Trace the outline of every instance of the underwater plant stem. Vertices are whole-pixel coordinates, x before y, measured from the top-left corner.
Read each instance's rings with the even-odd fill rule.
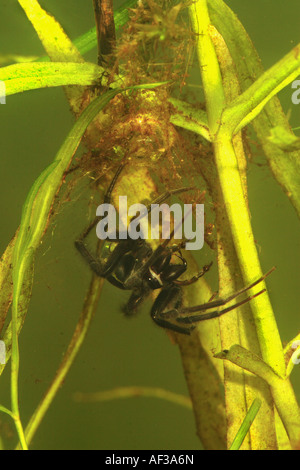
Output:
[[[214,134],[217,130],[223,109],[225,105],[225,96],[222,83],[222,78],[219,65],[214,47],[208,31],[210,25],[210,21],[207,4],[207,0],[197,0],[190,5],[189,12],[193,30],[197,35],[197,44],[196,46],[205,97],[207,110],[208,122],[211,134]]]
[[[287,377],[281,377],[276,374],[272,368],[259,357],[239,345],[234,345],[227,351],[223,351],[215,356],[216,357],[227,360],[250,372],[263,379],[270,386],[273,399],[279,415],[289,437],[292,447],[298,448],[300,440],[299,432],[300,412],[293,389],[289,380]]]
[[[28,447],[22,424],[20,418],[20,416],[13,415],[13,417],[15,424],[16,429],[19,437],[20,443],[22,450],[29,450]]]
[[[234,150],[230,139],[220,133],[215,142],[215,159],[217,167],[226,210],[236,251],[245,285],[262,275],[249,216],[249,212],[244,198]],[[273,311],[267,292],[251,300],[251,307],[263,359],[281,377],[285,377],[285,365],[282,345]],[[289,380],[282,380],[279,388],[277,383],[271,386],[271,392],[276,406],[292,444],[296,445],[300,438],[299,427],[300,419],[299,408]]]
[[[300,412],[296,397],[293,388],[289,379],[280,379],[279,377],[271,387],[272,396],[279,415],[284,426],[290,441],[290,443],[293,449],[299,449],[300,439]]]
[[[96,402],[109,401],[117,399],[137,398],[142,397],[158,398],[191,410],[192,409],[192,405],[190,397],[157,387],[133,386],[126,387],[117,387],[113,389],[91,393],[84,393],[78,392],[74,394],[74,401],[84,403],[92,403]]]
[[[195,333],[189,337],[181,337],[177,339],[179,346],[182,359],[183,367],[190,395],[192,402],[197,434],[205,450],[224,450],[226,447],[226,418],[224,410],[224,404],[219,380],[213,366],[212,361],[202,346],[199,335]]]
[[[26,441],[22,424],[20,417],[18,393],[18,386],[19,364],[19,347],[18,343],[17,322],[16,316],[12,321],[12,345],[11,368],[11,403],[12,411],[11,415],[14,421],[15,425],[19,438],[20,443],[23,450],[28,450],[27,442]]]
[[[243,280],[246,285],[261,277],[262,273],[252,230],[248,208],[245,198],[236,155],[232,141],[233,134],[220,125],[220,117],[225,107],[224,91],[217,57],[209,35],[209,26],[210,22],[206,0],[197,0],[190,8],[190,14],[194,31],[197,35],[197,50],[205,97],[210,133],[214,148],[215,162],[221,193],[221,198],[220,202],[227,217],[230,231],[229,235],[233,242]],[[267,292],[266,292],[251,301],[251,307],[256,327],[257,334],[263,360],[281,377],[285,377],[285,365],[282,345],[272,308]],[[279,386],[271,387],[273,398],[282,420],[291,440],[294,444],[298,442],[300,436],[298,426],[299,409],[292,389],[288,380],[282,380]],[[240,412],[228,398],[229,386],[225,372],[225,385],[226,407],[227,412],[231,418]],[[220,281],[222,284],[223,269],[219,264],[220,274]],[[292,425],[291,416],[293,415],[296,423]],[[221,233],[222,237],[226,236],[226,233]],[[289,397],[288,404],[285,397]],[[226,259],[221,256],[220,260]],[[218,229],[222,231],[222,226]]]
[[[289,121],[283,110],[278,97],[274,96],[266,105],[257,117],[251,122],[265,155],[273,176],[293,205],[300,218],[300,152],[296,150],[287,152],[283,150],[269,140],[272,128],[279,127],[284,128],[286,132],[290,133],[290,126]],[[235,65],[235,69],[239,82],[242,91],[246,91],[264,72],[261,60],[252,42],[247,33],[235,14],[223,0],[208,0],[210,16],[214,25],[225,40]],[[271,80],[275,79],[273,66],[272,70]],[[295,55],[293,60],[295,60],[297,54],[295,50]]]
[[[219,63],[216,52],[209,33],[210,20],[206,0],[198,0],[189,7],[189,12],[193,30],[197,37],[197,54],[205,97],[209,131],[211,136],[210,140],[213,141],[218,128],[222,113],[226,103]],[[244,389],[244,382],[243,373],[238,375],[238,383],[230,379],[236,375],[233,364],[228,364],[224,361],[224,377],[225,401],[227,420],[227,443],[231,443],[239,428],[246,413],[246,405]],[[221,342],[223,348],[227,347],[225,343],[227,330],[232,331],[238,342],[240,341],[236,318],[236,314],[234,313],[226,316],[227,327],[221,329]],[[227,270],[226,263],[229,254],[222,251],[219,236],[218,247],[218,251],[219,279],[221,284],[228,277],[226,274]],[[245,443],[244,448],[249,448],[250,443]],[[232,418],[228,420],[229,415]]]
[[[32,250],[30,249],[26,251],[21,261],[18,261],[18,244],[16,244],[12,262],[17,265],[13,269],[13,299],[14,299],[12,307],[12,338],[11,361],[11,401],[12,417],[15,423],[16,428],[21,446],[22,450],[28,450],[28,448],[20,416],[19,403],[19,390],[18,392],[19,384],[19,370],[20,360],[18,338],[18,306],[22,285],[22,276],[26,270],[28,260],[32,257]]]
[[[253,376],[234,365],[235,364],[224,364],[226,406],[227,416],[227,441],[229,445],[233,441],[247,411],[247,407],[258,397],[262,400],[262,410],[243,443],[242,449],[276,449],[276,439],[272,399],[268,385],[262,379]],[[241,288],[243,284],[229,226],[222,202],[222,194],[216,181],[217,176],[211,181],[210,188],[212,199],[219,202],[215,205],[218,251],[218,260],[220,285],[223,295]],[[222,348],[226,349],[235,343],[243,344],[259,354],[259,345],[254,324],[249,306],[245,306],[219,318]],[[222,83],[218,82],[218,86],[223,87],[226,103],[230,103],[235,98],[239,96],[240,89],[233,62],[224,39],[210,23],[206,30],[213,42],[222,77]],[[236,152],[245,198],[247,198],[246,160],[241,136],[236,135],[234,141],[234,148]],[[201,70],[202,76],[207,67],[203,66]],[[219,66],[216,62],[211,72]],[[201,48],[198,55],[201,60]],[[214,139],[214,133],[210,138]],[[219,96],[223,96],[220,91]]]
[[[225,209],[227,213],[234,243],[245,285],[246,285],[261,277],[262,273],[253,235],[248,208],[245,202],[243,191],[236,158],[231,139],[221,135],[216,140],[214,145],[215,151],[215,160],[218,171],[221,188],[224,200]],[[272,308],[267,293],[264,293],[251,301],[251,306],[255,321],[263,359],[281,376],[285,376],[285,366],[282,346]]]

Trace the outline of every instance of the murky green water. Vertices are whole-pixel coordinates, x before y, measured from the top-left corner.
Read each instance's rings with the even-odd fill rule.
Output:
[[[120,308],[128,296],[106,284],[100,306],[87,339],[63,387],[59,392],[34,439],[33,449],[95,448],[104,449],[196,449],[200,447],[195,432],[193,416],[191,412],[171,404],[150,398],[118,401],[96,404],[77,404],[71,398],[76,391],[86,392],[104,390],[119,386],[134,385],[156,386],[180,393],[187,394],[178,351],[166,338],[164,331],[156,328],[147,313],[150,307],[149,302],[138,318],[130,320],[123,318]],[[72,335],[80,311],[90,274],[73,247],[74,240],[85,224],[85,208],[89,195],[82,191],[81,201],[70,204],[59,216],[54,234],[49,233],[40,250],[36,270],[36,282],[28,316],[20,340],[21,361],[20,380],[20,405],[23,421],[27,422],[50,382]],[[0,105],[0,166],[1,188],[0,211],[0,248],[1,254],[19,224],[22,204],[31,184],[53,158],[71,127],[73,120],[61,89],[47,89],[8,97],[6,106]],[[262,160],[259,148],[255,160],[249,166],[249,194],[254,231],[264,271],[276,264],[278,270],[267,280],[283,343],[291,339],[300,331],[300,236],[300,223],[289,202],[272,178],[267,167],[258,165]],[[239,16],[255,44],[266,67],[270,66],[299,42],[299,1],[255,0],[244,2],[232,0],[227,3]],[[0,7],[0,53],[42,55],[43,51],[35,34],[16,1],[2,0]],[[39,3],[55,15],[73,39],[93,26],[92,2],[47,0]],[[300,126],[300,105],[296,106],[291,103],[291,88],[287,87],[280,95],[284,110],[291,113],[290,121],[293,127]],[[14,424],[5,416],[0,414],[0,431],[6,448],[14,444]],[[0,403],[9,406],[9,367],[0,382]],[[292,378],[299,400],[300,396],[300,366],[296,366]],[[96,61],[96,51],[88,54],[89,60]]]

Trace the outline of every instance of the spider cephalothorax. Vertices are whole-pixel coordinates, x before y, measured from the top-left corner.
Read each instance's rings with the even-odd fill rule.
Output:
[[[90,252],[85,243],[85,239],[97,222],[95,220],[74,244],[89,265],[93,272],[100,277],[107,279],[111,284],[123,290],[131,290],[131,295],[124,309],[125,315],[133,315],[144,300],[155,290],[160,289],[151,309],[151,316],[155,323],[162,327],[169,329],[178,333],[190,334],[197,322],[218,317],[250,300],[265,291],[263,290],[232,305],[221,309],[229,302],[261,282],[269,273],[265,275],[250,285],[224,299],[217,299],[201,305],[184,307],[182,299],[182,288],[195,282],[209,270],[212,263],[203,267],[201,271],[190,279],[181,280],[180,276],[187,270],[187,263],[181,252],[186,242],[169,246],[170,240],[166,238],[155,250],[146,239],[119,239],[117,233],[117,239],[109,243],[114,243],[115,247],[108,255],[97,257]],[[123,165],[118,170],[106,193],[104,200],[107,204],[110,200],[112,192]],[[156,201],[162,202],[172,195],[192,189],[190,188],[183,188],[170,191],[159,197]],[[178,257],[181,263],[173,263],[174,254]],[[150,204],[147,213],[152,209]]]

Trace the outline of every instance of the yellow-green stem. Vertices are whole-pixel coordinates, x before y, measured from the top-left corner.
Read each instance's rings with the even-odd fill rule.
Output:
[[[261,277],[262,273],[252,230],[248,208],[244,195],[238,164],[232,141],[233,135],[220,126],[221,117],[225,107],[225,97],[218,59],[209,35],[210,22],[206,0],[197,0],[189,8],[191,20],[194,31],[197,35],[197,50],[205,98],[210,133],[214,148],[216,169],[218,174],[218,181],[222,195],[220,203],[224,204],[224,210],[228,219],[230,235],[232,239],[245,286]],[[282,346],[271,304],[267,292],[252,300],[251,307],[257,331],[258,338],[263,359],[281,377],[285,377],[285,364]],[[299,442],[299,408],[290,384],[287,380],[280,380],[280,388],[277,381],[271,385],[273,398],[291,440],[294,444]],[[291,417],[297,422],[292,426]],[[260,288],[264,288],[263,282]]]
[[[245,285],[249,284],[263,275],[261,269],[251,225],[248,208],[245,201],[240,176],[238,170],[237,161],[231,140],[225,136],[219,135],[214,145],[215,151],[215,159],[225,206],[231,228],[231,232]],[[259,296],[251,301],[251,306],[257,329],[257,332],[263,358],[279,375],[285,376],[285,366],[282,346],[272,308],[268,295],[266,293]]]
[[[223,109],[225,105],[225,97],[222,84],[222,79],[219,65],[214,47],[208,32],[210,22],[206,0],[200,0],[193,2],[189,8],[189,12],[193,30],[197,35],[197,46],[196,44],[198,58],[201,69],[201,74],[207,109],[208,122],[211,134],[214,134],[217,130]]]

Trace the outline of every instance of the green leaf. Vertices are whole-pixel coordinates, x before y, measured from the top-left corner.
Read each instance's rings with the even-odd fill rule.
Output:
[[[230,450],[239,450],[246,436],[249,431],[252,424],[260,408],[262,403],[260,399],[255,399],[252,404],[248,411],[246,416],[230,448]]]
[[[219,359],[227,360],[236,365],[260,377],[264,380],[270,385],[272,385],[278,381],[278,380],[283,378],[276,374],[276,373],[269,365],[264,362],[262,358],[252,352],[237,344],[231,346],[229,350],[224,350],[219,353],[215,354],[215,357]]]
[[[204,137],[207,141],[211,141],[211,137],[209,132],[208,123],[206,112],[200,109],[195,109],[194,107],[187,103],[178,99],[170,98],[169,100],[178,112],[179,113],[173,113],[170,119],[170,122],[175,125],[194,132]]]
[[[73,40],[73,44],[77,49],[81,55],[85,54],[96,47],[97,47],[97,34],[96,27],[93,27],[85,33]],[[133,8],[136,4],[138,0],[126,0],[122,6],[114,11],[114,15],[115,27],[116,31],[126,24],[129,18],[129,13],[128,9]],[[30,61],[36,60],[40,62],[46,62],[50,60],[49,56],[44,56],[39,58],[35,57],[30,57],[26,58],[25,57],[26,61]],[[9,60],[20,61],[18,58],[20,56],[11,56]],[[23,59],[22,62],[26,62]],[[1,56],[0,59],[1,62]]]
[[[300,73],[300,43],[290,51],[290,52],[264,73],[228,107],[224,111],[222,118],[222,126],[226,127],[230,132],[235,133],[251,122],[262,110],[268,101],[296,78]]]
[[[56,19],[44,10],[42,9],[37,0],[18,0],[37,33],[49,57],[50,58],[41,58],[40,61],[47,61],[49,60],[57,62],[66,62],[83,63],[84,59],[76,46],[80,46],[85,53],[97,44],[97,36],[95,27],[73,43],[72,42]],[[76,116],[82,113],[82,98],[86,89],[76,86],[69,88],[65,88],[66,95],[72,110]],[[128,9],[136,3],[132,0],[128,0],[115,14],[116,30],[128,20]],[[69,80],[67,84],[79,85],[74,75],[71,81]],[[89,80],[84,85],[90,84]]]
[[[290,129],[288,120],[284,113],[278,98],[274,96],[267,104],[260,114],[251,122],[263,148],[273,175],[291,201],[300,218],[300,152],[296,151],[287,153],[271,143],[267,137],[270,133],[272,128],[279,126],[283,126],[286,130]],[[222,35],[226,42],[228,48],[235,64],[235,69],[239,79],[240,86],[243,91],[247,90],[256,79],[262,75],[263,69],[260,58],[252,42],[244,28],[232,10],[221,0],[209,0],[209,4],[210,16],[214,25]]]
[[[53,62],[51,63],[35,63],[15,64],[0,69],[0,80],[5,81],[6,95],[9,95],[39,88],[52,87],[68,85],[79,85],[83,86],[93,84],[97,78],[101,77],[104,69],[92,63],[69,63]]]
[[[12,256],[15,240],[15,236],[11,241],[7,247],[0,260],[0,334],[4,325],[9,308],[11,303],[12,297],[12,274],[11,276],[12,268]]]
[[[59,62],[84,62],[84,60],[79,52],[55,18],[42,9],[37,0],[18,0],[37,33],[47,53],[52,60]]]
[[[38,35],[41,42],[51,60],[55,62],[63,62],[84,63],[84,59],[81,55],[76,47],[72,42],[56,19],[41,8],[37,0],[19,0],[19,2]],[[77,86],[73,86],[71,87],[66,87],[65,92],[71,108],[75,115],[79,115],[82,111],[82,98],[86,90],[84,88]]]
[[[271,129],[271,135],[268,137],[269,141],[284,151],[288,151],[300,150],[300,138],[294,135],[292,132],[288,132],[284,127],[280,126],[276,126],[276,127]]]

